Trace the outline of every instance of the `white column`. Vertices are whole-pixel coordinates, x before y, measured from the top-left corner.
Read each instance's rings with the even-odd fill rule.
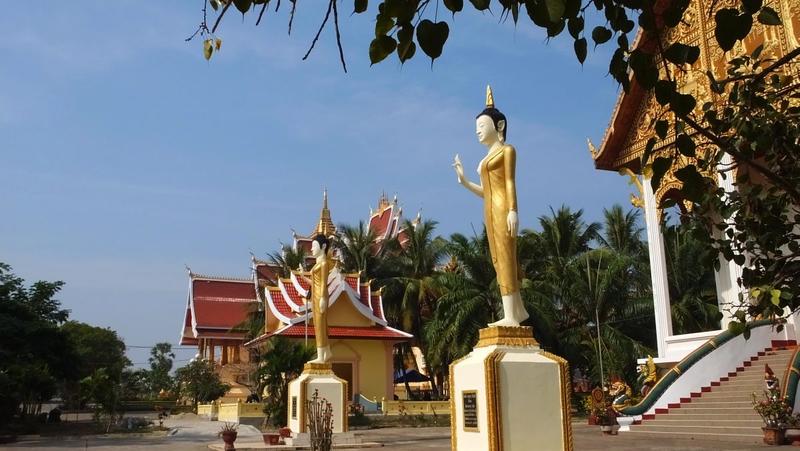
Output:
[[[655,197],[649,179],[643,179],[646,224],[654,307],[658,356],[662,358],[666,356],[666,338],[672,335],[672,323],[670,307],[669,291],[663,234],[661,228],[661,223]]]
[[[728,261],[722,255],[718,256],[721,270],[715,273],[715,278],[717,290],[718,305],[723,316],[721,323],[721,328],[726,329],[732,318],[731,307],[739,305],[739,295],[742,290],[738,283],[742,275],[742,268],[733,261]],[[734,176],[733,172],[727,172],[724,178],[718,172],[718,184],[726,193],[730,193],[735,190],[734,183]],[[732,160],[730,154],[725,154],[719,164],[718,169],[722,170],[730,167]],[[723,232],[715,231],[718,234]]]

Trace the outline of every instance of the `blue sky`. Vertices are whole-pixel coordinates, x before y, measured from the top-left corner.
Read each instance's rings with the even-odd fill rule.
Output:
[[[607,74],[608,50],[591,52],[584,68],[575,61],[571,40],[561,37],[547,43],[543,32],[529,24],[498,24],[499,16],[468,11],[453,18],[441,8],[438,15],[452,24],[444,55],[431,66],[422,52],[402,67],[394,56],[371,68],[366,52],[373,33],[374,12],[341,18],[349,74],[340,69],[332,28],[325,31],[310,59],[300,61],[324,13],[313,1],[299,2],[293,33],[287,37],[287,12],[269,13],[257,29],[254,16],[228,15],[217,35],[223,39],[222,50],[206,63],[200,41],[184,42],[200,21],[202,0],[174,2],[100,1],[79,2],[19,2],[7,5],[0,19],[4,35],[0,43],[0,192],[4,210],[0,226],[0,258],[28,280],[64,280],[67,284],[60,297],[73,319],[116,329],[130,346],[133,363],[146,363],[147,348],[158,341],[177,341],[188,285],[184,264],[201,273],[248,276],[250,250],[261,257],[291,240],[291,228],[307,234],[318,216],[323,187],[328,187],[333,221],[351,223],[365,218],[381,193],[396,194],[409,217],[421,208],[424,216],[438,220],[440,234],[469,233],[482,222],[480,201],[458,185],[450,164],[459,152],[470,177],[485,151],[474,136],[474,116],[483,109],[485,85],[492,83],[497,106],[509,117],[508,139],[518,150],[518,193],[521,227],[536,227],[536,219],[562,204],[584,209],[588,220],[600,220],[603,208],[619,203],[626,206],[630,188],[618,174],[595,171],[585,143],[588,136],[599,145],[619,90]],[[186,361],[193,352],[180,349],[177,359]]]

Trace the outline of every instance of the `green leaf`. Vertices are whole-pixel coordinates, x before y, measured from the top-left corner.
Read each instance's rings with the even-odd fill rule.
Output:
[[[384,35],[375,38],[371,43],[369,47],[369,54],[371,65],[379,62],[383,60],[397,48],[397,43],[394,38]]]
[[[664,51],[664,57],[671,62],[678,65],[687,63],[690,64],[694,64],[700,56],[700,50],[699,46],[691,46],[680,43],[674,43]]]
[[[762,0],[741,0],[744,12],[749,14],[753,14],[759,10],[762,6],[763,2]]]
[[[426,19],[421,21],[417,27],[416,32],[417,40],[424,53],[431,58],[432,62],[441,55],[445,43],[449,35],[449,25],[445,22],[434,23]]]
[[[731,8],[722,8],[715,15],[715,37],[720,47],[723,51],[731,50],[736,41],[738,34],[736,31],[736,26],[738,14],[738,10]]]
[[[746,323],[743,325],[744,329],[742,335],[745,340],[749,340],[749,339],[751,335],[751,330],[749,326]]]
[[[623,33],[627,33],[631,32],[634,28],[635,26],[635,22],[629,19],[626,19],[621,26],[620,29]]]
[[[653,88],[658,80],[659,74],[657,69],[653,61],[652,55],[644,52],[638,49],[635,49],[630,56],[629,62],[637,81],[643,88],[648,89]]]
[[[744,323],[736,321],[731,321],[728,325],[728,331],[734,335],[738,335],[744,333],[745,329]]]
[[[651,179],[651,185],[654,192],[656,192],[660,186],[661,181],[666,173],[672,165],[672,159],[664,157],[657,157],[653,162],[652,167],[653,173]]]
[[[490,4],[490,0],[470,0],[470,1],[475,8],[480,11],[486,10],[489,8]]]
[[[655,93],[656,99],[660,105],[667,105],[674,94],[676,85],[674,81],[662,80],[656,81],[655,89]]]
[[[696,151],[696,146],[694,142],[688,135],[684,134],[680,134],[676,139],[676,146],[681,154],[690,157],[695,157]]]
[[[236,8],[243,14],[247,13],[251,7],[252,3],[252,0],[233,0],[233,2]]]
[[[210,3],[212,7],[215,11],[218,10],[218,9],[220,5],[218,0],[210,0],[209,4]]]
[[[401,64],[410,59],[414,56],[416,50],[416,46],[414,42],[410,40],[411,41],[400,42],[397,47],[397,54]]]
[[[395,23],[394,19],[387,14],[378,14],[376,19],[375,32],[376,37],[384,36],[394,27]]]
[[[625,51],[619,47],[615,51],[610,61],[609,68],[609,72],[618,83],[622,84],[628,81],[628,63],[625,59]]]
[[[534,24],[540,27],[546,28],[550,26],[551,24],[545,2],[540,0],[526,0],[525,3],[526,7],[526,11],[529,17]]]
[[[558,22],[562,17],[564,13],[566,8],[566,4],[565,0],[543,0],[549,21],[552,23]]]
[[[777,289],[772,289],[770,292],[771,298],[771,302],[776,306],[780,306],[780,302],[781,290]]]
[[[781,21],[779,16],[777,12],[770,7],[766,6],[761,9],[761,11],[757,18],[759,22],[763,24],[772,26],[781,25]]]
[[[618,47],[623,49],[627,51],[629,49],[629,45],[628,38],[626,34],[620,34],[617,39]]]
[[[574,39],[578,39],[580,34],[584,28],[584,17],[573,17],[568,20],[567,25],[568,30],[570,34]]]
[[[685,12],[685,11],[689,4],[689,0],[674,0],[670,1],[666,10],[663,14],[663,18],[664,22],[667,27],[674,27],[678,25],[681,21]]]
[[[207,39],[203,41],[204,58],[209,61],[213,53],[213,44],[211,39]]]
[[[642,165],[646,165],[656,145],[658,140],[654,137],[650,137],[646,144],[645,150],[642,157]]]
[[[658,120],[655,125],[655,130],[660,139],[664,139],[666,138],[668,130],[668,122],[665,120]]]
[[[368,7],[368,0],[354,0],[354,13],[362,13],[366,11]]]
[[[574,41],[574,50],[577,57],[580,63],[583,64],[586,58],[587,54],[587,42],[585,38],[581,38]]]
[[[565,27],[566,21],[565,19],[561,19],[547,27],[547,33],[548,37],[554,37],[561,33]]]
[[[613,34],[612,31],[602,26],[598,26],[593,29],[591,36],[595,43],[595,47],[600,44],[602,44],[610,40]]]
[[[699,202],[705,192],[705,180],[694,165],[688,165],[675,171],[675,176],[684,184],[681,188],[681,192],[686,199],[693,202]]]
[[[458,12],[462,11],[464,4],[463,0],[444,0],[444,4],[446,8],[452,12],[454,15],[457,11]]]
[[[674,94],[670,100],[671,109],[676,115],[680,116],[684,116],[690,113],[694,108],[696,104],[696,99],[692,95],[688,94],[681,94],[675,91]]]

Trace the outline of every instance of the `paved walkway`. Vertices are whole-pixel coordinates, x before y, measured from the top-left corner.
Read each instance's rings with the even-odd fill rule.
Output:
[[[88,449],[100,451],[143,451],[147,450],[208,451],[208,445],[221,442],[216,436],[221,423],[193,418],[169,420],[166,425],[172,428],[169,434],[151,435],[135,435],[95,436],[84,438],[29,437],[19,443],[0,446],[0,451],[21,450],[19,451],[62,449]],[[655,438],[641,435],[623,434],[616,436],[606,436],[601,434],[597,427],[574,422],[574,451],[669,451],[673,450],[694,451],[706,450],[725,451],[740,451],[763,450],[767,445],[740,444],[724,442],[677,439],[666,437]],[[384,449],[395,451],[425,451],[432,450],[445,451],[450,449],[449,428],[388,428],[361,431],[364,440],[384,443]],[[254,427],[240,425],[239,438],[251,442],[260,438],[260,434]],[[536,449],[532,439],[530,451],[550,451]]]

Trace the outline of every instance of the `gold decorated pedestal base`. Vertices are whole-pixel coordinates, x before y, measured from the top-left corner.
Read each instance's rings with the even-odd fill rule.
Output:
[[[451,449],[462,451],[526,451],[533,449],[552,451],[572,451],[569,374],[567,362],[558,356],[542,351],[534,338],[530,327],[489,327],[481,330],[479,342],[468,356],[454,362],[450,365],[451,397]]]
[[[302,374],[316,374],[318,375],[333,374],[332,365],[331,363],[318,363],[308,362],[304,364],[303,370]]]
[[[533,332],[532,327],[526,326],[511,327],[501,326],[492,326],[479,330],[479,341],[475,347],[478,348],[495,345],[498,346],[523,347],[527,348],[532,347],[538,348],[540,346],[533,336]]]
[[[288,413],[287,424],[294,434],[306,433],[307,420],[306,415],[306,402],[312,399],[315,392],[333,406],[333,433],[348,432],[348,400],[347,396],[348,390],[348,383],[334,374],[331,363],[319,363],[309,362],[304,365],[303,371],[300,376],[289,382],[288,393]]]

